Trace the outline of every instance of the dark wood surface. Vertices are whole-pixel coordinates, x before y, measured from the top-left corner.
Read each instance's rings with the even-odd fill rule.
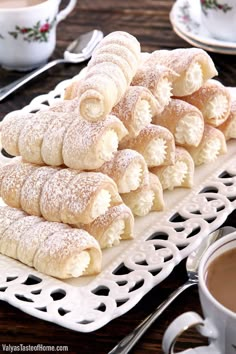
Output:
[[[0,352],[3,352],[2,344],[18,345],[19,344],[67,345],[70,353],[93,354],[100,354],[107,353],[125,336],[131,331],[159,304],[178,286],[186,280],[185,265],[184,260],[168,278],[151,291],[131,310],[121,317],[114,320],[102,328],[92,333],[85,334],[68,330],[55,324],[46,322],[30,316],[4,302],[0,302]],[[79,34],[98,27],[106,34],[115,30],[122,30],[127,31],[136,36],[141,43],[143,51],[150,51],[161,48],[189,47],[189,45],[181,39],[173,32],[169,20],[169,14],[173,1],[167,0],[160,1],[156,0],[110,0],[102,1],[96,0],[90,1],[89,0],[78,1],[76,8],[70,16],[58,26],[57,32],[58,36],[57,46],[52,59],[62,57],[64,49]],[[137,354],[162,353],[161,346],[163,333],[170,322],[177,316],[183,312],[191,310],[201,313],[197,288],[193,288],[188,290],[175,301],[161,316],[141,339],[131,352]],[[45,93],[54,88],[56,84],[77,74],[84,65],[59,65],[39,77],[8,98],[0,104],[0,120],[10,111],[22,108],[36,96]],[[228,56],[215,53],[211,55],[219,72],[219,78],[225,85],[236,86],[236,75],[235,56]],[[200,345],[206,343],[193,329],[184,334],[178,343],[176,349],[181,350],[185,349],[192,345]],[[4,71],[0,68],[0,87],[22,76],[22,73]],[[236,212],[227,219],[226,224],[236,226]]]

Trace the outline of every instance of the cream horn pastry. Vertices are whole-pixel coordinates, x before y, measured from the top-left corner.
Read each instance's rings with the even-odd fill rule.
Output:
[[[169,130],[164,127],[153,124],[149,124],[149,125],[142,129],[137,137],[133,138],[127,138],[123,139],[119,145],[120,149],[132,149],[138,151],[144,158],[149,168],[150,167],[162,165],[168,165],[173,163],[175,158],[175,143],[173,134]]]
[[[119,141],[127,134],[127,130],[119,119],[112,115],[110,115],[102,122],[91,123],[72,113],[64,112],[55,112],[49,110],[35,113],[31,120],[27,118],[23,125],[21,119],[15,119],[11,125],[6,124],[7,130],[3,122],[2,138],[3,144],[3,148],[9,153],[13,153],[20,154],[25,161],[42,165],[46,164],[54,166],[65,165],[69,167],[81,170],[98,168],[106,161],[110,160],[117,149]],[[9,134],[11,137],[10,147],[8,143],[9,139],[5,136]],[[18,151],[14,148],[18,146]],[[19,133],[15,134],[16,130]]]
[[[160,50],[154,51],[151,55],[155,58],[153,58],[158,64],[166,66],[170,68],[180,76],[173,82],[173,91],[172,89],[173,96],[184,96],[189,95],[198,90],[207,80],[212,78],[218,74],[214,64],[210,56],[204,50],[197,48],[180,48],[172,50]]]
[[[5,255],[21,261],[23,263],[34,268],[43,273],[55,277],[63,279],[89,274],[97,274],[101,269],[101,258],[102,260],[101,250],[97,241],[89,233],[84,230],[78,229],[73,229],[66,225],[59,223],[54,223],[46,221],[42,218],[34,216],[30,216],[23,212],[13,208],[7,207],[0,207],[0,214],[1,224],[5,225],[5,229],[0,231],[0,252]]]
[[[41,147],[40,151],[41,157],[44,163],[45,164],[53,166],[60,166],[64,164],[62,152],[64,139],[66,133],[70,126],[77,118],[73,113],[61,112],[63,113],[54,113],[56,117],[50,124],[47,130],[44,132],[42,140]]]
[[[160,113],[169,102],[171,98],[172,94],[173,82],[178,76],[172,69],[167,67],[163,65],[157,64],[152,55],[150,55],[150,58],[144,61],[144,62],[138,69],[132,81],[132,85],[139,86],[143,86],[149,89],[156,98],[158,105],[158,113]]]
[[[42,157],[41,150],[45,134],[49,131],[51,126],[54,134],[60,135],[62,131],[54,131],[53,126],[57,120],[67,125],[69,120],[73,120],[71,116],[65,113],[60,113],[60,118],[58,113],[47,110],[44,111],[40,111],[34,114],[26,116],[26,119],[20,115],[12,116],[3,121],[1,135],[3,148],[9,153],[16,156],[21,155],[24,160],[36,164],[44,165],[45,163]],[[52,144],[50,145],[50,153],[52,153]],[[53,152],[57,157],[57,150]],[[10,138],[7,137],[8,134]]]
[[[218,129],[212,126],[205,124],[205,127],[203,137],[200,143],[197,147],[189,147],[187,148],[192,157],[194,161],[195,165],[200,165],[206,163],[213,162],[218,156],[226,153],[227,151],[227,147],[225,138],[223,133]]]
[[[34,163],[39,164],[44,164],[41,154],[41,147],[43,140],[44,135],[50,126],[52,122],[58,118],[58,114],[47,110],[44,111],[40,111],[36,113],[33,119],[27,121],[21,130],[18,141],[18,145],[20,154],[24,160]]]
[[[103,163],[112,159],[114,153],[117,152],[119,141],[127,135],[127,131],[122,122],[118,118],[113,115],[108,115],[105,120],[93,123],[80,118],[74,120],[67,130],[63,141],[62,154],[63,160],[65,165],[74,169],[85,170],[92,170],[101,167]]]
[[[1,206],[0,209],[0,243],[1,241],[1,235],[3,235],[5,231],[13,222],[25,216],[25,214],[22,210],[13,208],[12,207],[6,206],[5,207]]]
[[[224,135],[226,140],[233,139],[231,138],[235,139],[236,137],[236,95],[231,94],[231,102],[230,112],[229,115],[226,120],[222,124],[217,127]],[[230,93],[232,92],[232,91],[229,87],[228,89]]]
[[[149,170],[156,175],[159,179],[161,183],[163,190],[172,190],[177,187],[181,187],[190,188],[193,186],[194,174],[194,162],[191,156],[185,148],[181,147],[176,147],[175,157],[175,161],[174,165],[166,166],[155,167]]]
[[[17,208],[21,208],[21,192],[25,182],[28,176],[36,170],[39,166],[29,163],[23,163],[20,161],[15,163],[14,163],[1,167],[2,172],[0,172],[2,176],[0,193],[2,198],[6,204],[12,207]]]
[[[128,149],[124,149],[122,150],[118,150],[110,161],[104,163],[97,171],[101,172],[107,175],[112,178],[115,182],[118,188],[118,193],[127,193],[132,190],[136,190],[141,184],[145,183],[145,181],[148,177],[148,170],[147,165],[144,158],[141,154],[134,150]]]
[[[97,172],[82,172],[74,177],[67,188],[66,195],[62,197],[62,202],[60,210],[60,215],[62,222],[72,224],[82,222],[86,224],[91,222],[101,215],[105,213],[110,206],[119,204],[121,203],[121,199],[118,193],[117,186],[113,180],[105,174]]]
[[[182,98],[187,102],[195,106],[202,112],[205,122],[206,123],[216,127],[223,123],[227,118],[230,112],[231,102],[231,97],[229,92],[227,88],[218,81],[211,79],[204,83],[204,85],[198,90],[192,94],[188,96]]]
[[[103,47],[111,44],[114,45],[114,44],[119,45],[122,47],[128,48],[128,49],[133,55],[136,60],[136,64],[138,65],[140,60],[141,47],[139,42],[134,36],[127,32],[123,31],[114,31],[105,36],[101,42],[100,42],[96,48],[95,53],[97,52]]]
[[[142,129],[146,126],[151,123],[152,119],[158,112],[158,106],[157,102],[155,98],[152,94],[147,88],[140,86],[130,86],[126,91],[124,95],[121,99],[118,104],[113,107],[112,113],[120,119],[128,131],[129,137],[133,137],[137,136]]]
[[[95,219],[92,223],[88,224],[79,224],[78,227],[88,231],[91,235],[95,237],[99,244],[102,249],[111,247],[115,246],[119,244],[121,240],[134,238],[134,217],[131,210],[123,203],[116,206],[110,207],[105,214]]]
[[[143,216],[147,215],[150,211],[160,211],[164,209],[163,190],[159,178],[150,172],[149,173],[149,178],[145,184],[140,187],[136,190],[128,193],[121,194],[123,202],[130,208],[135,216]]]
[[[202,114],[200,110],[194,106],[182,100],[178,99],[171,99],[170,103],[166,106],[162,113],[156,115],[153,119],[153,123],[162,126],[166,128],[174,135],[176,145],[187,146],[198,146],[202,138],[204,129],[204,119]]]
[[[54,167],[44,166],[39,166],[30,173],[25,180],[23,185],[21,186],[20,199],[19,207],[21,208],[26,212],[31,215],[42,216],[40,207],[40,203],[41,195],[43,187],[48,180],[52,178],[54,174],[60,170]],[[25,164],[20,164],[23,166]]]
[[[110,206],[120,204],[121,201],[116,184],[111,178],[104,174],[97,172],[81,172],[69,169],[54,169],[48,166],[42,167],[35,165],[31,165],[28,163],[21,162],[9,165],[9,169],[4,168],[4,174],[1,185],[1,196],[4,202],[11,206],[15,205],[33,215],[41,215],[47,220],[68,223],[72,224],[81,222],[86,223],[92,222],[96,218],[105,213]],[[34,181],[36,187],[30,190]]]
[[[35,114],[31,113],[26,113],[21,111],[17,111],[8,114],[5,116],[1,124],[1,142],[2,146],[7,152],[9,154],[13,156],[19,156],[20,154],[18,143],[20,133],[24,126],[34,118]]]
[[[104,37],[93,54],[84,79],[79,82],[78,94],[79,98],[79,111],[82,117],[85,119],[93,122],[103,120],[111,111],[114,105],[116,105],[124,94],[130,83],[137,69],[140,56],[140,45],[136,38],[129,34],[121,31],[111,33],[109,36]],[[127,53],[135,60],[126,63],[130,65],[122,65],[123,60],[119,60],[119,56],[126,61]],[[112,54],[112,56],[105,56],[105,54]],[[112,49],[114,45],[115,55]],[[98,59],[97,57],[102,55],[102,58]],[[119,51],[116,50],[118,45]]]

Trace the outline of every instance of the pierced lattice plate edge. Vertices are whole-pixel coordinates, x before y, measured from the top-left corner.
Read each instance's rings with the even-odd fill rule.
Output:
[[[219,158],[217,167],[212,171],[207,167],[201,169],[209,171],[208,177],[203,179],[203,183],[195,183],[195,187],[182,198],[180,202],[169,210],[159,213],[159,220],[148,221],[146,226],[140,228],[143,234],[138,236],[134,241],[121,241],[129,246],[116,257],[105,267],[101,274],[80,286],[61,281],[41,274],[16,261],[0,255],[0,269],[4,269],[5,275],[0,277],[0,299],[9,303],[25,312],[34,316],[80,332],[91,332],[105,325],[115,318],[125,313],[138,303],[144,295],[168,276],[179,262],[190,254],[210,232],[221,226],[228,216],[236,207],[236,158],[234,158],[236,151],[236,142],[230,142],[230,156]],[[52,91],[45,95],[38,96],[27,106],[23,110],[31,112],[46,108],[50,105],[62,99],[64,90],[71,80],[67,80],[62,82]],[[139,219],[139,226],[147,221],[150,216]],[[6,163],[8,159],[1,157],[1,163]],[[229,173],[228,177],[224,178],[218,176]]]

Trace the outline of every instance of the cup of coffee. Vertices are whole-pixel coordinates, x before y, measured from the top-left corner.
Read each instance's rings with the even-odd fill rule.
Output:
[[[0,0],[0,65],[6,69],[23,71],[30,70],[45,63],[54,51],[56,44],[56,28],[58,23],[65,18],[74,8],[77,0],[68,0],[68,4],[63,10],[59,11],[59,7],[61,0]]]
[[[212,36],[217,39],[225,41],[236,41],[236,0],[200,0],[201,4],[201,19],[202,23]]]
[[[202,310],[204,315],[204,319],[195,312],[186,312],[175,319],[169,326],[165,332],[163,339],[163,349],[165,353],[175,353],[174,348],[175,343],[179,336],[186,330],[191,327],[195,327],[202,335],[208,337],[209,345],[186,350],[180,353],[191,354],[236,354],[236,231],[220,239],[210,246],[200,262],[199,271],[199,292]]]

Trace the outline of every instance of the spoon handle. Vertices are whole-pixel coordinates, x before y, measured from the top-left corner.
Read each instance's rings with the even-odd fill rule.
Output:
[[[7,85],[0,89],[0,101],[1,101],[7,97],[9,95],[14,92],[21,87],[31,80],[47,70],[58,64],[63,63],[67,62],[66,61],[65,59],[59,59],[49,62],[43,66],[33,71],[19,79]]]
[[[129,334],[120,341],[108,354],[127,354],[133,347],[141,337],[152,324],[162,313],[180,294],[188,288],[197,283],[192,281],[187,280],[186,282],[169,295],[169,297],[163,302],[149,315]]]

